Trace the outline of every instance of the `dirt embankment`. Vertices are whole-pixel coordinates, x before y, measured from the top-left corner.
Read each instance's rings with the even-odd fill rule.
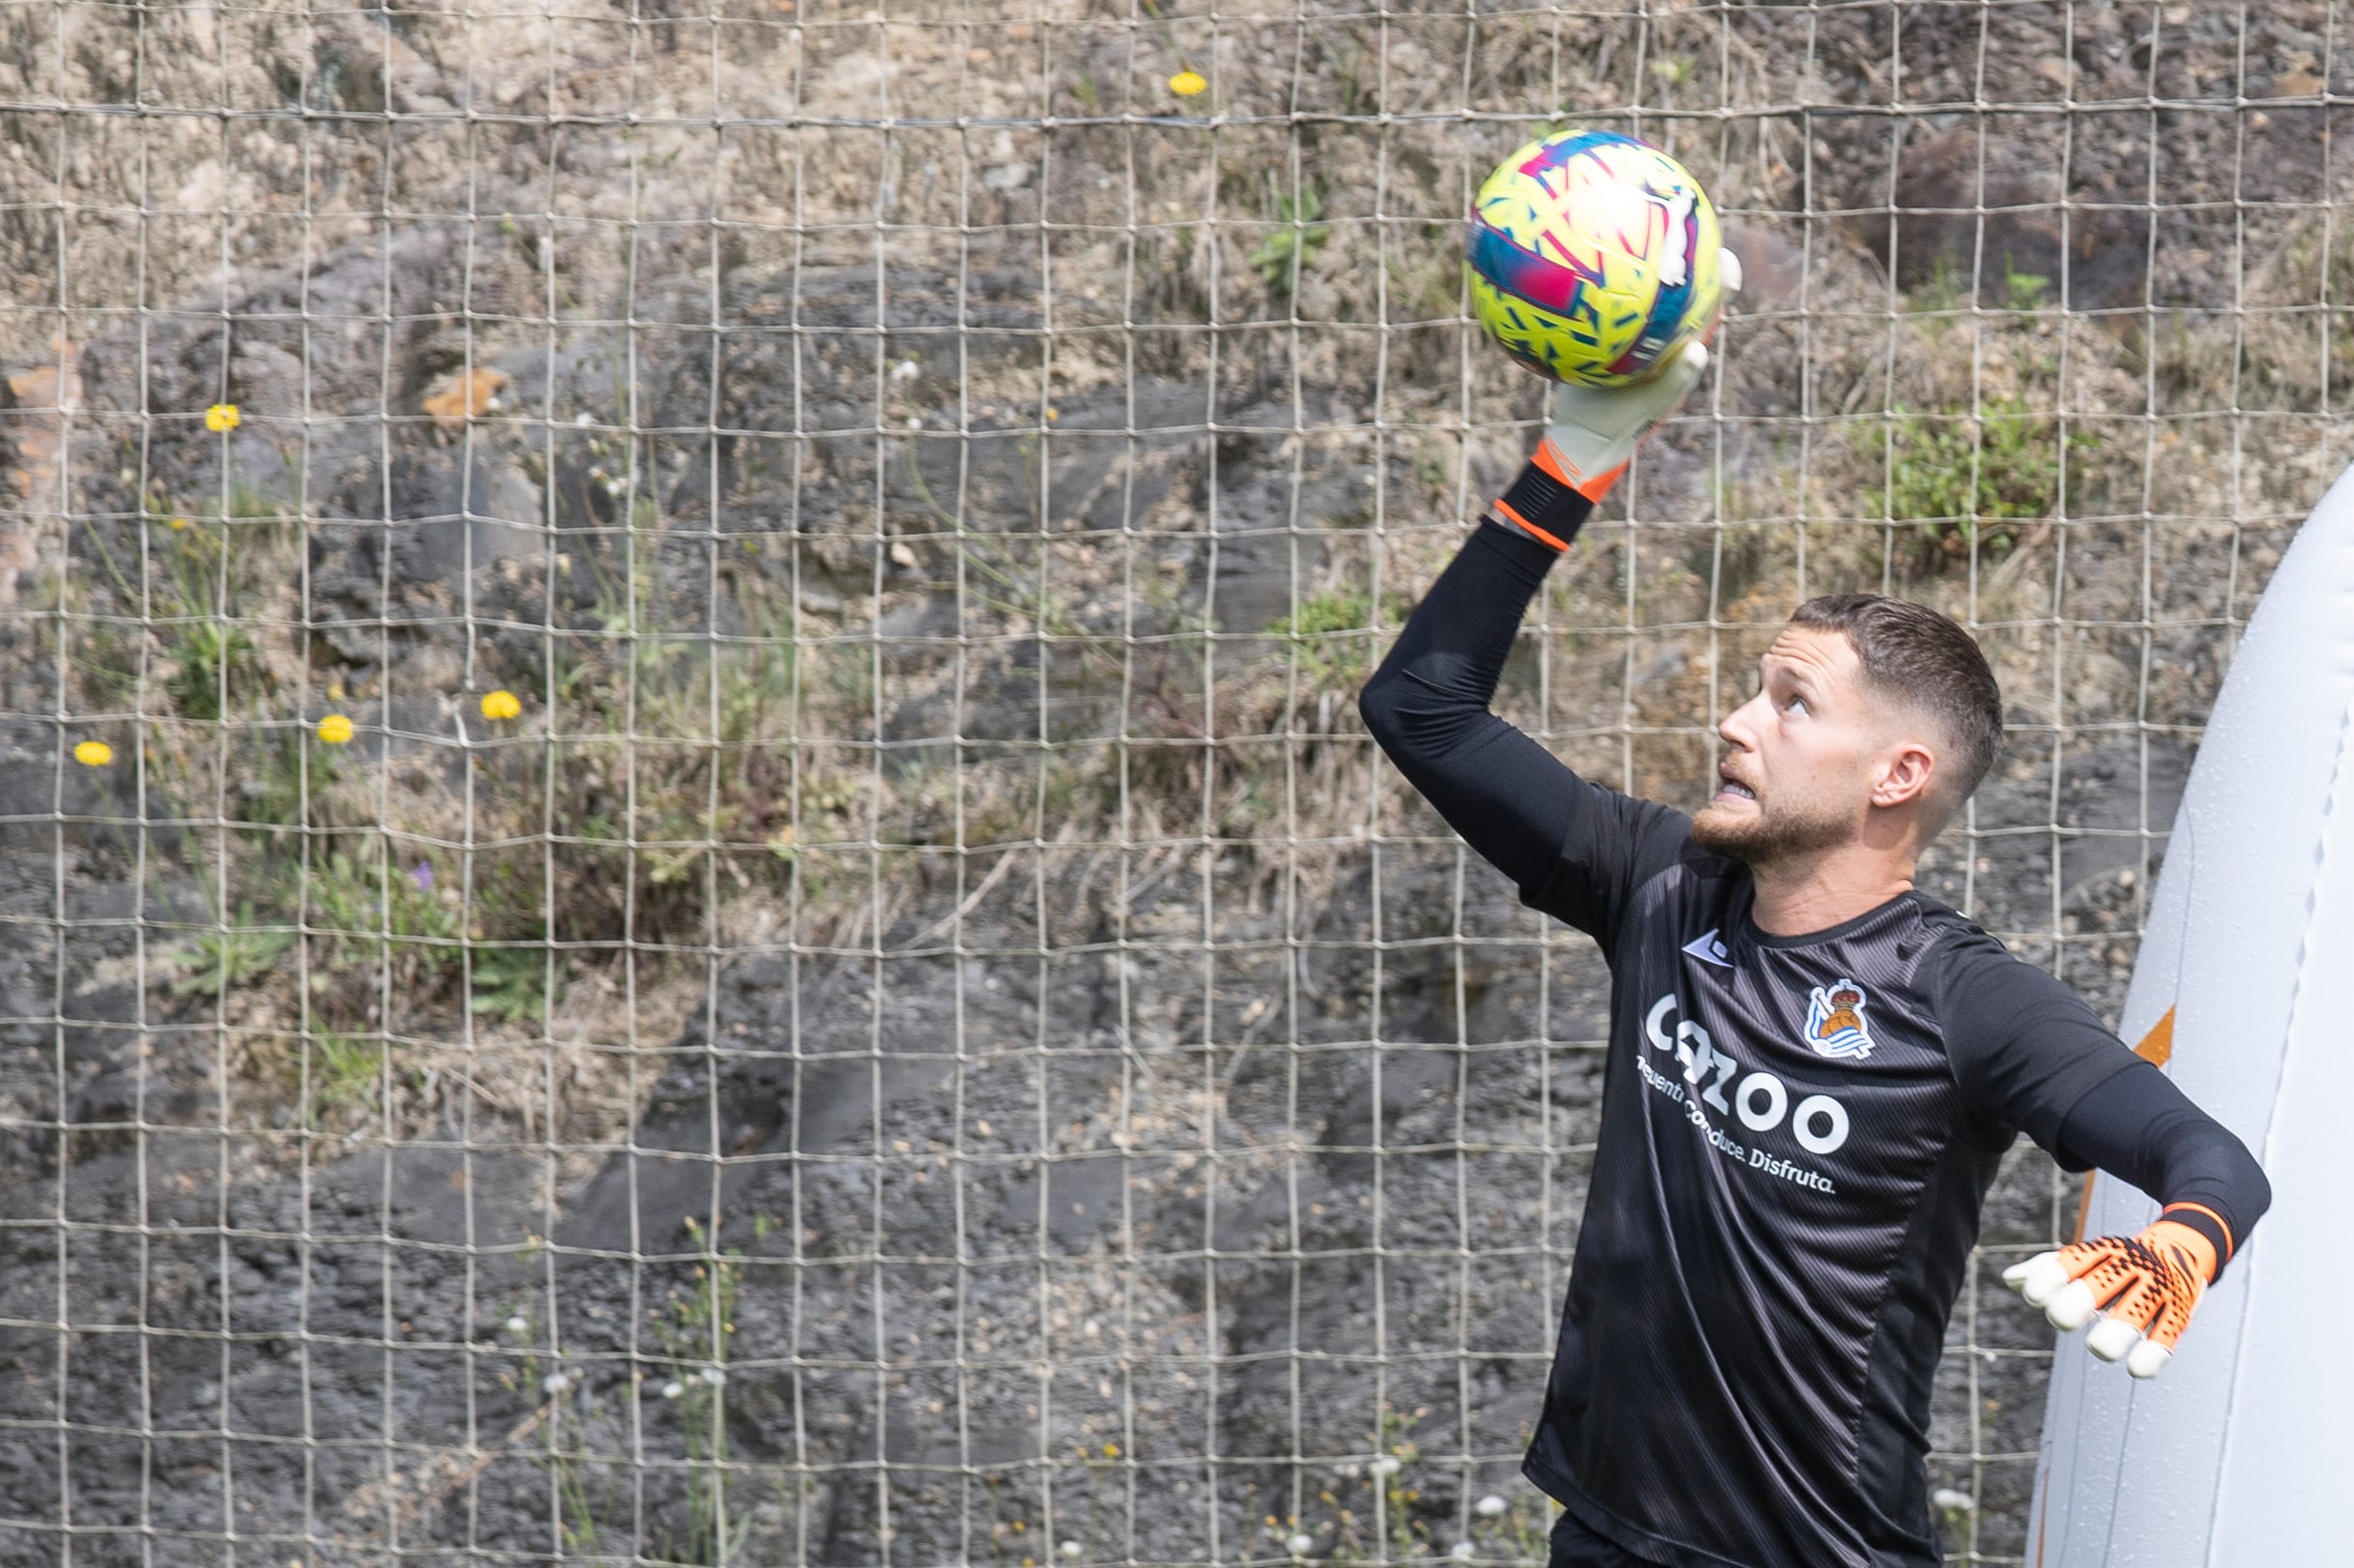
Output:
[[[1468,183],[1534,125],[1496,117],[1614,104],[1700,171],[1751,265],[1711,382],[1555,577],[1502,704],[1591,774],[1687,801],[1754,646],[1804,593],[1885,585],[1972,616],[2003,672],[2015,721],[2010,757],[1930,883],[2114,1011],[2174,799],[2238,623],[2342,445],[2340,348],[2316,7],[2248,17],[2082,5],[1608,17],[1109,18],[1059,7],[1010,25],[943,10],[879,21],[741,7],[717,16],[46,11],[0,22],[1,169],[0,257],[35,305],[0,319],[6,721],[0,1310],[12,1526],[0,1561],[131,1559],[149,1527],[192,1560],[238,1537],[324,1562],[485,1549],[723,1560],[1190,1560],[1443,1551],[1526,1556],[1538,1509],[1511,1476],[1547,1357],[1595,1120],[1605,973],[1584,940],[1543,928],[1378,761],[1352,695],[1400,616],[1533,435],[1534,389],[1463,325],[1451,236]],[[1932,1430],[1953,1545],[1997,1558],[2020,1551],[2048,1334],[1980,1267],[1958,1313]],[[1991,1202],[1988,1245],[2030,1246],[2069,1216],[2051,1165],[2022,1150]],[[86,738],[115,746],[105,769],[58,762]]]

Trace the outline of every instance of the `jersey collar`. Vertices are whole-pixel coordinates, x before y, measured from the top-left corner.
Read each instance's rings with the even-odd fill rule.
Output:
[[[1745,875],[1737,917],[1737,928],[1746,941],[1759,947],[1788,949],[1824,944],[1851,938],[1902,911],[1913,908],[1919,896],[1917,889],[1907,889],[1841,923],[1815,931],[1790,935],[1777,935],[1766,932],[1754,921],[1754,886]]]

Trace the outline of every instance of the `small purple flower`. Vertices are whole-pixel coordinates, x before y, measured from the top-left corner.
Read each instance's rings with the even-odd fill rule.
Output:
[[[410,874],[413,882],[421,891],[430,892],[434,886],[434,873],[430,861],[421,861],[415,866]]]

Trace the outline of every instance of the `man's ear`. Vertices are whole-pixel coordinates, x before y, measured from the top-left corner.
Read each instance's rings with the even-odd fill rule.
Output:
[[[1876,770],[1870,796],[1870,803],[1875,806],[1894,807],[1925,798],[1930,791],[1936,768],[1935,754],[1928,743],[1915,738],[1897,741],[1883,756]]]

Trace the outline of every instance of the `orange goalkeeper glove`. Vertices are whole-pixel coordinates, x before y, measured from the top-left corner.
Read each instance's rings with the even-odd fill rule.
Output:
[[[2042,1307],[2052,1325],[2068,1332],[2098,1317],[2086,1340],[2087,1350],[2104,1360],[2123,1359],[2133,1377],[2154,1378],[2171,1356],[2219,1266],[2218,1247],[2202,1229],[2162,1217],[2134,1237],[2109,1236],[2076,1243],[2058,1251],[2043,1253],[2004,1270],[2003,1279],[2033,1305]]]

